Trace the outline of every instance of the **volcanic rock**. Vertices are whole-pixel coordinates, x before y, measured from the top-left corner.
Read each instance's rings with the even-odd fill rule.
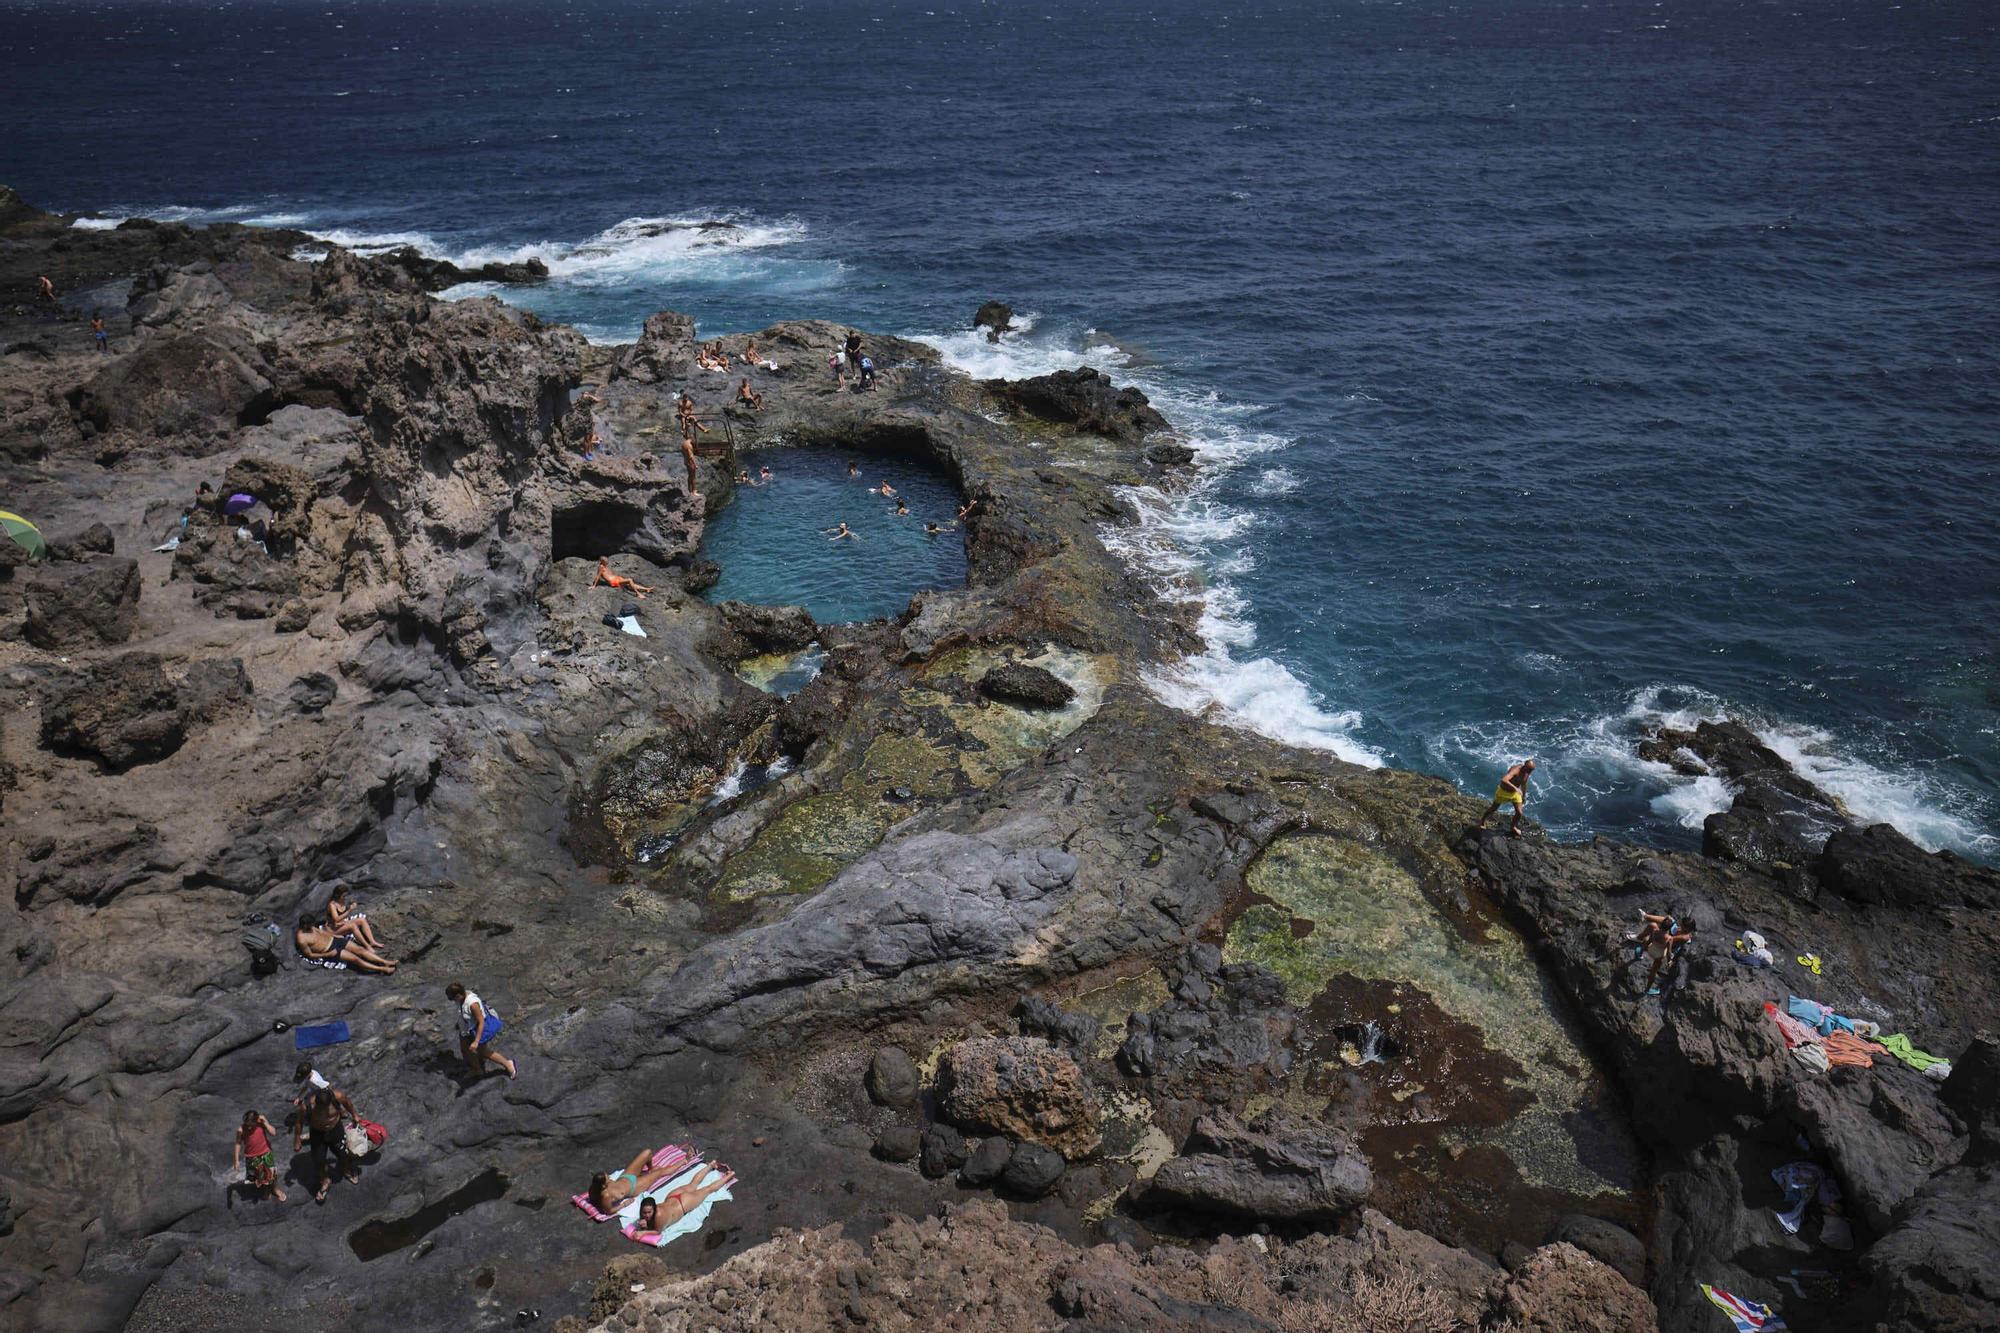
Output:
[[[985,382],[985,387],[1012,410],[1118,441],[1134,443],[1153,432],[1169,429],[1168,421],[1150,405],[1145,395],[1135,387],[1117,387],[1102,372],[1086,367],[1021,380]]]
[[[920,1146],[920,1169],[927,1178],[938,1179],[967,1164],[969,1155],[964,1139],[955,1129],[948,1125],[933,1123],[922,1131]]]
[[[1075,689],[1044,668],[1022,663],[1008,663],[989,669],[978,682],[979,692],[998,700],[1037,708],[1057,708],[1065,706],[1075,698]]]
[[[873,1055],[866,1077],[867,1090],[873,1100],[881,1105],[892,1107],[907,1107],[915,1104],[920,1088],[920,1075],[914,1063],[902,1049],[893,1046],[880,1049]]]
[[[1016,1144],[1002,1135],[989,1135],[978,1142],[959,1171],[958,1180],[961,1185],[975,1187],[991,1185],[1005,1172],[1015,1151]]]
[[[1102,1025],[1096,1018],[1064,1010],[1036,996],[1024,994],[1019,998],[1012,1013],[1021,1036],[1040,1037],[1052,1043],[1069,1046],[1079,1052],[1088,1053],[1095,1047]]]
[[[1021,1143],[1015,1145],[999,1178],[1000,1187],[1015,1196],[1030,1199],[1041,1198],[1052,1192],[1060,1181],[1066,1168],[1066,1160],[1063,1154],[1055,1149],[1034,1143]]]
[[[795,606],[771,607],[731,601],[719,604],[717,609],[728,628],[746,640],[759,652],[787,651],[802,648],[813,642],[818,633],[818,628],[806,608]]]
[[[127,557],[92,561],[74,571],[43,571],[23,588],[27,612],[23,632],[29,643],[41,648],[57,650],[127,642],[135,629],[141,588],[137,562]]]
[[[1100,1110],[1096,1094],[1071,1055],[1036,1037],[975,1038],[950,1047],[940,1062],[937,1081],[940,1113],[955,1124],[980,1133],[1003,1134],[1021,1142],[1052,1147],[1071,1160],[1088,1156],[1100,1147]]]
[[[873,1150],[878,1157],[890,1162],[909,1162],[917,1160],[922,1146],[922,1133],[917,1127],[896,1125],[885,1128],[876,1137]]]
[[[1013,310],[1009,306],[996,300],[989,300],[981,305],[973,316],[972,325],[974,330],[985,329],[989,340],[997,342],[1000,335],[1012,329]]]
[[[1276,1105],[1247,1127],[1224,1111],[1201,1116],[1180,1155],[1163,1164],[1138,1192],[1137,1201],[1147,1208],[1174,1207],[1264,1220],[1326,1222],[1336,1219],[1365,1199],[1373,1185],[1367,1162],[1347,1138],[1325,1126],[1304,1120]]]

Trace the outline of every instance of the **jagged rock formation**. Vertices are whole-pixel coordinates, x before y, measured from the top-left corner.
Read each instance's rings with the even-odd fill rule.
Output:
[[[1471,868],[1532,940],[1659,1156],[1645,1270],[1669,1328],[1697,1327],[1691,1282],[1723,1279],[1770,1300],[1771,1220],[1757,1183],[1786,1120],[1803,1126],[1857,1206],[1852,1310],[1882,1326],[1981,1319],[1993,1306],[1977,1244],[1991,1233],[1991,1003],[1990,871],[1914,852],[1883,832],[1820,833],[1795,821],[1730,839],[1732,860],[1463,836],[1479,805],[1432,778],[1357,769],[1166,708],[1143,673],[1196,645],[1188,604],[1162,598],[1106,550],[1103,529],[1133,519],[1122,493],[1184,463],[1144,398],[1088,373],[985,386],[948,371],[930,347],[864,333],[881,375],[871,394],[836,393],[823,368],[848,326],[801,320],[760,332],[762,413],[704,401],[742,450],[779,442],[890,454],[938,467],[968,499],[968,586],[927,591],[889,622],[826,627],[793,610],[709,606],[700,538],[711,508],[730,502],[734,458],[702,458],[693,488],[664,435],[695,344],[685,316],[658,314],[634,347],[605,350],[489,299],[441,304],[423,290],[442,271],[346,254],[299,262],[299,233],[144,224],[80,233],[0,195],[0,286],[49,271],[65,294],[115,313],[108,360],[73,321],[0,313],[0,482],[9,506],[61,534],[106,529],[53,562],[0,566],[0,759],[8,949],[0,952],[0,1321],[38,1328],[296,1326],[300,1319],[478,1325],[526,1306],[577,1316],[622,1239],[566,1208],[587,1177],[662,1139],[694,1138],[743,1177],[703,1242],[620,1260],[709,1272],[631,1311],[661,1327],[936,1321],[981,1326],[1362,1327],[1384,1293],[1435,1292],[1445,1319],[1646,1328],[1646,1298],[1566,1244],[1499,1266],[1369,1212],[1405,1159],[1350,1149],[1372,1106],[1321,1040],[1293,964],[1223,955],[1253,866],[1306,829],[1329,869],[1469,933],[1496,931]],[[1819,999],[1877,1003],[1966,1069],[1941,1089],[1883,1061],[1868,1081],[1802,1082],[1747,1005],[1775,984],[1700,954],[1665,1010],[1602,983],[1601,957],[1635,909],[1667,898],[1838,961]],[[227,1187],[228,1134],[247,1107],[281,1120],[297,1050],[275,1027],[339,1020],[352,1035],[313,1057],[392,1138],[321,1206],[250,1201]],[[321,907],[336,883],[360,898],[403,967],[391,978],[293,966],[254,977],[237,938]],[[503,1015],[519,1079],[461,1077],[443,985],[460,979]],[[1484,1148],[1453,1169],[1534,1220],[1638,1206],[1551,1192],[1486,1168]],[[745,654],[812,641],[826,654],[820,677],[782,702],[737,678]],[[933,1056],[1032,1050],[1032,1080],[964,1060],[965,1132],[934,1120]],[[598,558],[650,587],[640,640],[601,623],[628,595],[593,583]],[[1030,663],[1039,707],[991,706],[981,682]],[[1468,1039],[1404,995],[1408,1045]],[[1566,1233],[1635,1269],[1616,1239],[1586,1225]],[[1296,1240],[1232,1238],[1268,1215]],[[868,1251],[838,1229],[890,1216]],[[933,1215],[965,1189],[999,1195],[950,1216]],[[739,763],[774,776],[721,795]],[[280,1144],[294,1189],[310,1161]]]

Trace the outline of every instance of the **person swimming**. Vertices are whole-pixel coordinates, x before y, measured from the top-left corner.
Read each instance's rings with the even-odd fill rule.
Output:
[[[879,486],[874,488],[876,492],[886,498],[895,498],[898,494],[894,487],[890,485],[887,481],[883,481]]]
[[[822,529],[822,531],[832,534],[830,540],[837,541],[843,539],[858,539],[857,534],[851,531],[846,523],[843,521],[838,524],[837,528]]]
[[[857,462],[853,460],[849,460],[847,464],[847,474],[850,479],[859,477],[859,470]]]
[[[926,535],[940,535],[944,530],[936,521],[927,521],[924,528]]]
[[[759,480],[760,484],[769,483],[773,478],[772,470],[767,466],[761,466],[759,470]]]
[[[896,503],[894,513],[898,516],[908,516],[910,512],[906,502],[899,498]]]

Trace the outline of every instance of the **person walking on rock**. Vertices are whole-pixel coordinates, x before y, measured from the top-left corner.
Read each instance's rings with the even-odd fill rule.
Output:
[[[274,1146],[278,1134],[275,1128],[260,1112],[247,1110],[235,1135],[233,1167],[245,1170],[245,1184],[255,1193],[270,1192],[277,1202],[284,1202],[287,1197],[278,1183]]]
[[[1512,803],[1514,810],[1509,835],[1515,837],[1521,836],[1523,813],[1529,778],[1537,766],[1532,758],[1515,764],[1507,770],[1495,791],[1493,802],[1481,816],[1479,827],[1483,830],[1487,821],[1502,805]]]
[[[459,1025],[460,1047],[472,1076],[477,1078],[486,1062],[490,1062],[505,1070],[510,1080],[517,1075],[516,1063],[491,1047],[490,1042],[502,1030],[503,1024],[499,1015],[487,1008],[476,992],[469,992],[461,983],[453,982],[446,987],[447,997],[459,1005]]]

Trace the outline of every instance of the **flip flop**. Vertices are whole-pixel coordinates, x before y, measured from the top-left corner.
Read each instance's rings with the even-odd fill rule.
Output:
[[[1810,953],[1798,955],[1796,962],[1802,967],[1806,968],[1816,976],[1822,975],[1822,961],[1817,954]]]

